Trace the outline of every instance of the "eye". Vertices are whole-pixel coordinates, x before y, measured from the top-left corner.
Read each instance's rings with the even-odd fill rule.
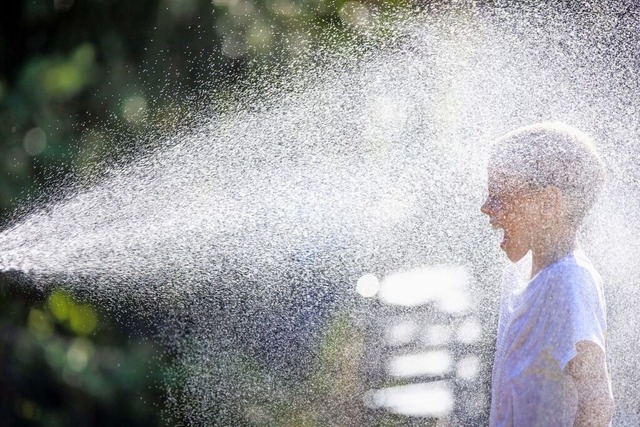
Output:
[[[515,195],[510,192],[500,191],[502,192],[490,193],[487,197],[487,207],[492,210],[503,211],[509,209],[514,202]]]
[[[493,210],[494,209],[500,209],[504,206],[504,202],[500,196],[500,195],[493,194],[489,194],[487,197],[487,207],[488,207]]]
[[[490,203],[493,209],[500,209],[504,207],[505,204],[503,200],[498,196],[491,196],[490,199]]]

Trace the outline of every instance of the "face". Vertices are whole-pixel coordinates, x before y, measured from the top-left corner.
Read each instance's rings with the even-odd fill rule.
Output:
[[[516,180],[490,173],[488,185],[488,195],[481,208],[482,213],[488,216],[492,227],[503,231],[503,238],[500,244],[501,248],[512,262],[516,262],[523,258],[532,247],[540,224],[540,207],[538,195],[534,190],[528,189]]]

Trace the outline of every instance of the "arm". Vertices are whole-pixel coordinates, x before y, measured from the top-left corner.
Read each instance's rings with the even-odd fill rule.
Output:
[[[578,409],[575,421],[574,427],[601,426],[608,426],[612,418],[614,410],[614,403],[610,391],[604,351],[596,344],[589,341],[581,341],[576,344],[577,355],[569,361],[566,369],[573,379],[578,395]]]

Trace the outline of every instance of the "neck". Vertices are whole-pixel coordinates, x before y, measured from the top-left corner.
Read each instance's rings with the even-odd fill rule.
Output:
[[[546,239],[538,245],[532,249],[532,267],[531,276],[532,278],[543,269],[575,250],[577,245],[576,231],[560,233],[555,235],[555,237]]]

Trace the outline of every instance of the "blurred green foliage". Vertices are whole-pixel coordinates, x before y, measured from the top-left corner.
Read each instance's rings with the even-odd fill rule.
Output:
[[[344,44],[356,42],[371,29],[374,17],[388,9],[412,6],[408,0],[66,0],[21,0],[4,5],[0,20],[0,217],[4,222],[18,205],[80,177],[83,172],[136,144],[141,134],[158,134],[184,124],[197,107],[207,103],[211,93],[232,93],[234,84],[266,64],[281,64],[311,55],[317,43]],[[0,279],[0,424],[57,426],[78,425],[157,425],[163,422],[159,417],[162,394],[158,385],[162,380],[164,365],[156,356],[163,350],[150,340],[131,336],[137,322],[117,322],[86,301],[81,303],[60,289],[43,294],[5,277]],[[354,369],[335,352],[348,342],[349,335],[340,324],[330,327],[323,364],[310,388],[321,399],[339,399],[355,380],[351,374],[345,376],[338,392],[329,386],[331,376]],[[315,416],[310,408],[295,408],[283,406],[278,420],[310,420]]]
[[[0,410],[3,426],[24,425],[58,426],[79,425],[161,425],[157,405],[161,400],[161,386],[164,369],[159,348],[143,338],[128,337],[123,327],[115,328],[110,320],[89,304],[77,301],[64,291],[55,290],[42,302],[42,295],[9,288],[4,285],[0,294],[0,389]]]

